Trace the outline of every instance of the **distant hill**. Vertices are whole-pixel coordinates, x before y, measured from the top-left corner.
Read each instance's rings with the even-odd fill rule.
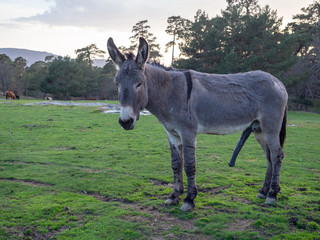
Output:
[[[102,68],[106,63],[106,59],[94,59],[93,62],[93,66],[100,67]]]
[[[11,48],[0,48],[0,54],[5,54],[10,57],[11,60],[14,61],[14,59],[18,57],[22,57],[27,60],[27,66],[31,66],[34,63],[38,61],[45,61],[45,57],[48,56],[54,55],[55,56],[59,56],[55,54],[42,51],[37,51],[25,49]],[[98,67],[102,67],[105,65],[106,61],[105,59],[95,59],[93,65]]]
[[[46,52],[36,51],[26,49],[8,48],[0,48],[0,54],[5,54],[10,57],[11,60],[14,61],[14,59],[18,57],[22,57],[27,60],[27,66],[31,66],[34,63],[38,61],[45,61],[45,57],[48,56],[52,55],[57,56],[57,55],[50,53]]]

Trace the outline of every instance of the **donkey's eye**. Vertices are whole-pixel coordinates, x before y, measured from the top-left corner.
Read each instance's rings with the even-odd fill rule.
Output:
[[[138,83],[136,86],[136,89],[139,89],[142,85],[142,83]]]

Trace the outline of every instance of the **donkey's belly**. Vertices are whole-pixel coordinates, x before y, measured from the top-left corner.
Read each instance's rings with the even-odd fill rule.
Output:
[[[244,124],[238,125],[222,125],[215,126],[199,124],[198,125],[197,133],[200,134],[206,134],[225,135],[232,134],[237,132],[242,131],[249,127],[251,122],[249,122]]]

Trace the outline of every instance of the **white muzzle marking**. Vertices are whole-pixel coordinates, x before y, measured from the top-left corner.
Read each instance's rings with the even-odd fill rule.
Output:
[[[125,106],[127,107],[121,107],[120,115],[120,119],[123,121],[127,121],[131,119],[131,117],[134,121],[134,123],[136,119],[134,115],[133,108],[129,106]]]

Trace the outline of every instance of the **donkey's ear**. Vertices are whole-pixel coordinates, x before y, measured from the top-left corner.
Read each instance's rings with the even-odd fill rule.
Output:
[[[148,44],[144,38],[140,37],[139,40],[139,44],[138,53],[136,59],[137,64],[142,68],[145,64],[147,61],[149,57],[149,48]]]
[[[114,43],[112,38],[109,38],[107,44],[108,51],[111,58],[113,62],[119,66],[120,67],[123,63],[125,61],[125,57],[118,49]]]

